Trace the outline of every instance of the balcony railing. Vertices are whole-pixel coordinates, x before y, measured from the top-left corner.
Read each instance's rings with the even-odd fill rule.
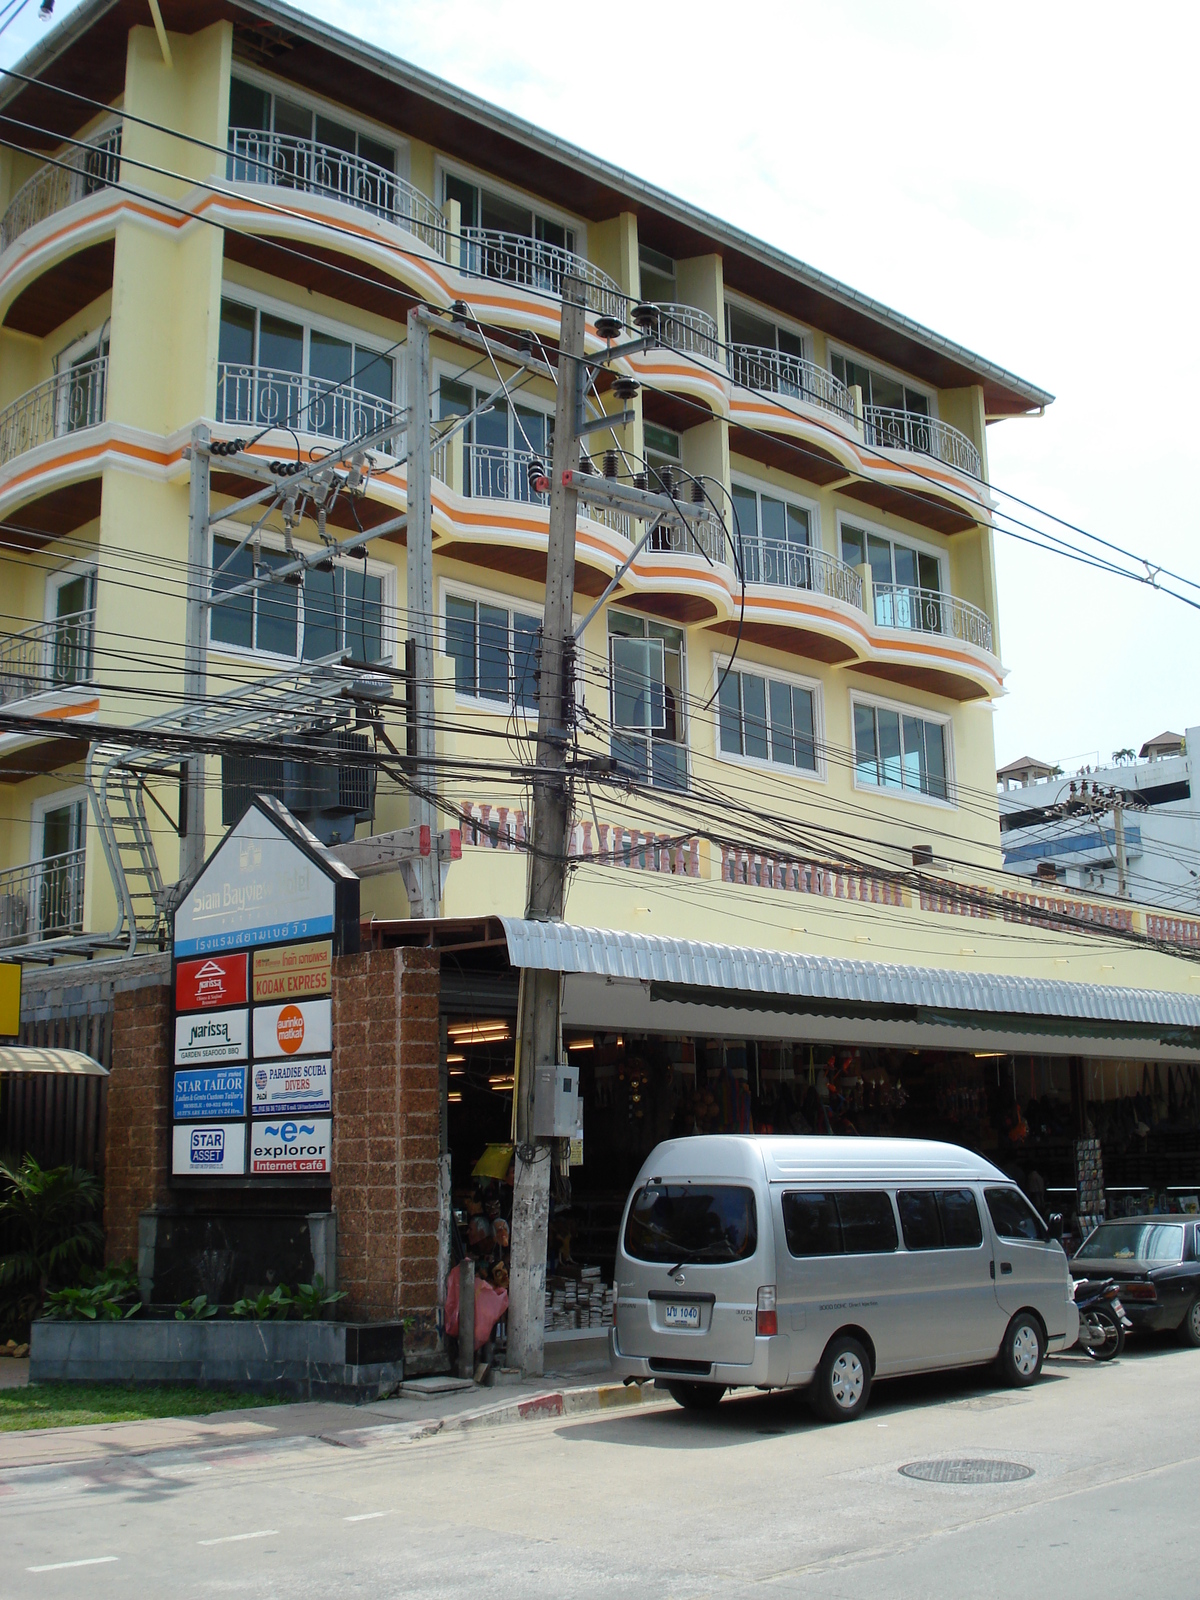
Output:
[[[258,427],[284,427],[334,440],[343,444],[377,433],[395,419],[398,433],[403,432],[402,412],[389,400],[354,387],[281,370],[223,362],[218,365],[216,421]],[[385,448],[394,448],[395,440],[385,440]]]
[[[727,348],[727,365],[734,383],[758,392],[788,396],[819,406],[843,418],[853,420],[854,410],[849,389],[829,371],[808,360],[770,348],[733,344]]]
[[[864,436],[867,443],[876,447],[905,450],[930,456],[959,471],[978,478],[982,476],[980,456],[973,442],[958,430],[940,421],[917,413],[867,405],[863,411]]]
[[[652,308],[657,315],[651,329],[666,347],[682,353],[696,355],[715,361],[720,360],[720,345],[717,324],[705,311],[680,303],[654,303]]]
[[[4,250],[25,231],[71,204],[118,181],[121,149],[121,127],[117,125],[84,145],[72,148],[59,159],[40,168],[17,192],[0,221],[0,250]]]
[[[262,130],[231,128],[228,137],[227,178],[232,181],[269,185],[337,198],[381,217],[414,235],[440,255],[446,255],[446,222],[440,211],[422,192],[390,170],[346,151],[311,140]]]
[[[0,467],[27,451],[63,435],[97,425],[105,419],[107,356],[101,356],[74,366],[30,390],[0,412]]]
[[[626,318],[627,300],[617,284],[606,274],[584,258],[564,248],[524,235],[477,228],[462,228],[460,263],[463,271],[561,297],[563,278],[570,276],[583,281],[585,302],[596,313]]]
[[[81,933],[83,928],[85,869],[85,850],[81,848],[0,873],[0,949],[46,938]]]
[[[950,595],[914,587],[873,584],[875,621],[878,625],[908,631],[934,633],[951,637],[991,653],[993,649],[992,621],[980,609]]]
[[[863,609],[862,579],[855,570],[839,559],[818,548],[769,540],[743,540],[741,546],[743,570],[746,583],[768,584],[809,591]]]
[[[94,610],[90,609],[61,617],[0,639],[0,706],[50,690],[86,683],[91,680],[93,665]]]
[[[652,529],[647,548],[653,551],[669,552],[707,558],[715,563],[730,564],[730,559],[726,530],[716,519],[711,517],[694,523],[687,530],[679,523],[660,523]]]

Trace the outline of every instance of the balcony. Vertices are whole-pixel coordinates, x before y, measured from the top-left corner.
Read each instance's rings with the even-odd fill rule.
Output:
[[[344,444],[379,432],[395,420],[398,434],[403,433],[403,412],[391,401],[352,386],[281,370],[223,362],[218,365],[216,422],[254,427],[291,429],[298,433],[313,434]],[[386,440],[383,447],[395,450],[396,440]]]
[[[104,355],[76,365],[28,391],[0,413],[0,467],[25,452],[68,434],[98,425],[105,420],[108,357]]]
[[[874,617],[877,625],[900,630],[941,635],[955,639],[993,654],[993,633],[990,619],[981,609],[944,593],[912,587],[880,584],[873,585]]]
[[[0,707],[42,693],[90,682],[93,666],[94,608],[36,625],[17,634],[0,639]]]
[[[463,272],[561,297],[564,277],[575,277],[583,282],[585,303],[593,312],[626,319],[627,299],[613,279],[584,258],[566,249],[529,236],[485,229],[464,227],[461,231],[460,267]]]
[[[0,251],[4,250],[25,231],[77,201],[116,183],[119,175],[121,146],[121,128],[119,124],[84,145],[74,147],[57,162],[43,166],[17,192],[0,221]]]
[[[255,129],[230,128],[228,138],[227,177],[230,181],[269,185],[341,200],[380,217],[417,237],[442,258],[446,255],[446,221],[436,206],[420,191],[392,171],[347,151],[312,140]]]
[[[649,303],[655,319],[647,324],[647,332],[656,335],[664,347],[684,354],[695,355],[715,362],[720,360],[720,343],[717,325],[713,318],[701,310],[681,303]]]
[[[818,548],[769,540],[742,540],[741,551],[744,577],[748,584],[764,584],[809,591],[863,609],[863,587],[860,575],[840,559]]]
[[[770,348],[734,344],[727,347],[727,365],[733,382],[756,392],[787,396],[818,406],[852,423],[854,419],[854,408],[849,389],[829,371],[805,359]]]
[[[24,866],[0,872],[0,949],[43,939],[81,933],[83,929],[85,870],[85,850],[80,848]]]
[[[978,451],[972,441],[950,425],[917,413],[867,405],[863,411],[864,438],[867,444],[881,448],[905,450],[929,456],[958,471],[977,478],[982,478],[982,465]]]
[[[685,528],[680,522],[660,523],[651,530],[647,548],[652,551],[677,553],[705,558],[714,563],[732,565],[726,531],[721,523],[711,517]]]

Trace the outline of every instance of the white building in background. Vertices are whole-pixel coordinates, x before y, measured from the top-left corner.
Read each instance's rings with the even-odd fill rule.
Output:
[[[1002,853],[1006,870],[1021,877],[1055,881],[1072,889],[1117,894],[1116,821],[1112,811],[1062,816],[1055,811],[1086,780],[1088,789],[1116,790],[1128,796],[1125,814],[1126,891],[1130,899],[1195,915],[1200,912],[1200,799],[1196,799],[1200,780],[1193,767],[1200,758],[1200,726],[1181,735],[1167,732],[1143,743],[1136,758],[1075,774],[1062,774],[1050,763],[1025,756],[997,771]]]

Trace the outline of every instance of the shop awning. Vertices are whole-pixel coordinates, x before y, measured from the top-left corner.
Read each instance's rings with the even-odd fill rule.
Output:
[[[1169,992],[833,958],[506,917],[502,920],[512,965],[648,985],[650,999],[854,1019],[1085,1038],[1140,1039],[1200,1050],[1200,997]]]
[[[62,1074],[80,1076],[108,1076],[108,1070],[99,1062],[82,1052],[68,1049],[5,1046],[0,1046],[0,1073],[29,1074]]]

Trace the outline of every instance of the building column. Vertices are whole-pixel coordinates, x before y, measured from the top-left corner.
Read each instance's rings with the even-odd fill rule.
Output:
[[[154,985],[117,992],[114,996],[113,1034],[107,1108],[104,1223],[106,1260],[138,1259],[140,1213],[169,1201],[172,1072],[171,993],[169,986]]]

